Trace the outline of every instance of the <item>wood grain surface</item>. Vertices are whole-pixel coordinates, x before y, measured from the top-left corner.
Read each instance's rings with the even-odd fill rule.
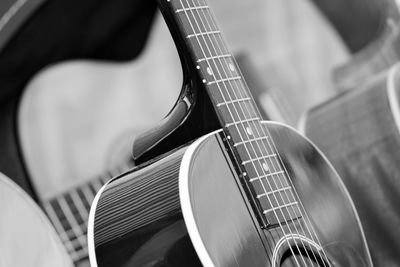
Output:
[[[352,197],[361,219],[371,251],[375,266],[397,266],[400,261],[400,232],[397,227],[392,226],[400,224],[400,218],[398,201],[400,184],[399,166],[400,162],[399,111],[399,97],[400,65],[395,65],[389,72],[385,72],[358,86],[353,90],[311,110],[304,128],[306,134],[327,156],[339,173]]]

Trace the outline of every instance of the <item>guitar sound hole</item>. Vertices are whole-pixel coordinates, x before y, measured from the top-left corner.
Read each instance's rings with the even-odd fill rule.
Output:
[[[280,267],[318,267],[331,266],[317,253],[319,252],[313,252],[312,250],[303,248],[292,247],[292,250],[289,249],[282,255]]]

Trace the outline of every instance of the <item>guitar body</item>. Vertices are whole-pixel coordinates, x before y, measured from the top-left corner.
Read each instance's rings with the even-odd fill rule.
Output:
[[[0,248],[1,254],[0,267],[19,266],[38,266],[49,267],[53,266],[68,267],[73,266],[72,262],[69,257],[55,231],[47,218],[34,201],[19,187],[6,176],[0,173],[0,212],[1,216],[0,225]]]
[[[183,71],[183,90],[173,110],[160,125],[140,137],[140,142],[134,145],[134,158],[142,158],[142,164],[105,184],[97,194],[91,208],[88,226],[88,241],[90,262],[95,266],[231,266],[372,266],[367,245],[355,210],[347,192],[336,173],[313,145],[290,128],[278,124],[264,123],[241,73],[221,34],[206,0],[194,1],[163,0],[158,2],[179,52]],[[193,133],[202,134],[193,144]]]
[[[333,80],[336,88],[341,91],[349,90],[377,74],[385,71],[398,62],[400,57],[399,45],[400,41],[400,30],[399,32],[400,23],[399,2],[392,0],[387,0],[383,1],[369,1],[370,3],[361,0],[362,5],[369,6],[371,13],[375,13],[375,19],[372,18],[370,13],[370,19],[376,26],[371,25],[367,26],[367,22],[363,22],[363,28],[370,32],[368,39],[365,39],[365,44],[363,48],[358,50],[346,63],[340,66],[333,71]],[[346,31],[358,26],[352,24],[342,28]],[[357,36],[361,37],[366,33],[358,32],[355,34],[351,34],[350,37]],[[355,17],[354,12],[348,12],[351,18]],[[363,9],[363,12],[367,11]],[[352,46],[348,43],[350,47]]]
[[[304,132],[327,156],[337,170],[347,187],[358,211],[369,244],[373,261],[378,266],[398,266],[400,259],[400,231],[392,225],[398,225],[400,221],[398,198],[400,194],[400,177],[399,172],[400,160],[400,140],[399,136],[400,116],[399,99],[400,65],[395,65],[386,72],[378,75],[348,92],[314,108],[307,114],[304,126]]]
[[[235,164],[223,141],[222,131],[217,131],[202,137],[189,146],[183,148],[154,163],[115,179],[104,186],[97,196],[92,208],[91,216],[89,220],[89,248],[92,265],[96,262],[98,266],[189,266],[202,264],[206,266],[296,266],[296,260],[305,266],[324,266],[328,261],[334,266],[370,266],[369,253],[352,203],[340,179],[329,164],[313,145],[292,129],[279,124],[265,123],[272,135],[292,178],[293,183],[315,229],[319,242],[312,242],[313,234],[301,227],[302,220],[290,223],[285,226],[266,229],[261,228],[252,210],[235,169]],[[314,251],[319,261],[313,263],[307,258]],[[321,246],[325,249],[327,258],[320,251]],[[298,254],[295,261],[291,254]]]

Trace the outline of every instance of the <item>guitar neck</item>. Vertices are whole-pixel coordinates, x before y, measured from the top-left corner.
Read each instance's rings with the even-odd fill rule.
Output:
[[[185,40],[186,47],[191,57],[195,69],[212,102],[221,124],[234,143],[245,142],[250,140],[244,137],[251,137],[251,135],[239,132],[236,125],[241,124],[248,124],[255,125],[260,124],[262,119],[249,90],[239,69],[222,36],[221,32],[218,27],[211,10],[206,0],[162,0],[168,3],[174,18],[180,29],[181,33]],[[249,133],[252,129],[247,129]]]
[[[248,197],[260,219],[260,224],[264,227],[279,223],[276,218],[268,218],[268,214],[275,209],[285,206],[295,205],[296,201],[292,198],[283,200],[279,203],[266,203],[259,199],[283,190],[292,190],[287,178],[278,153],[268,131],[261,123],[262,119],[249,90],[239,69],[221,34],[207,0],[160,0],[160,5],[165,17],[173,20],[179,31],[172,28],[172,32],[179,36],[173,36],[179,44],[187,53],[190,57],[191,67],[198,77],[209,96],[225,133],[228,145],[235,155],[239,171],[238,174],[246,185]],[[273,179],[274,184],[279,184],[280,186],[271,187],[269,182],[263,179]]]
[[[196,70],[213,103],[222,123],[226,124],[240,119],[232,114],[227,114],[221,111],[221,107],[229,104],[238,108],[244,106],[246,109],[251,110],[251,114],[240,114],[247,119],[261,119],[260,114],[255,105],[249,90],[239,69],[232,55],[225,42],[207,1],[203,0],[163,0],[169,3],[176,21],[185,40],[187,50],[192,58],[193,66]]]

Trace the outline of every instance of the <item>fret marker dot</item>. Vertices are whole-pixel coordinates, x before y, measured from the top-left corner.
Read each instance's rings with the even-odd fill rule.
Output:
[[[206,80],[204,79],[201,81],[204,83],[206,83]]]
[[[207,72],[209,75],[213,75],[213,72],[211,68],[209,67],[207,67]]]
[[[229,67],[231,71],[235,71],[235,68],[232,63],[229,63]]]
[[[243,176],[247,176],[247,173],[245,172],[243,172]]]
[[[265,163],[262,164],[263,169],[267,172],[269,172],[269,168],[267,164]]]
[[[196,67],[199,71],[200,67],[198,64]]]
[[[253,133],[250,127],[248,127],[247,126],[246,131],[248,134],[249,135],[253,135]]]

